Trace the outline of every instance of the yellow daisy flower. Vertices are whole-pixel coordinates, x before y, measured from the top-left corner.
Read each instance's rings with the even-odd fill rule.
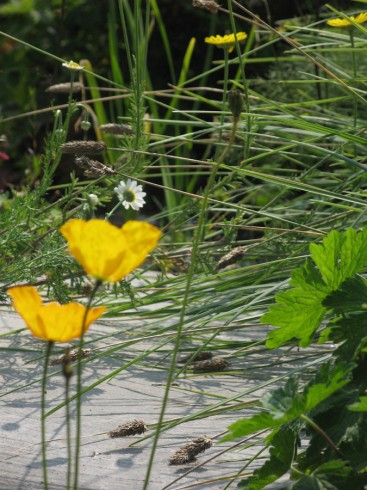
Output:
[[[334,27],[348,27],[353,26],[352,22],[350,20],[343,18],[334,18],[336,19],[331,19],[327,21],[327,24]],[[358,24],[361,24],[367,21],[367,11],[356,16],[350,16],[349,18]]]
[[[94,219],[87,221],[79,219],[73,219],[61,226],[60,232],[68,242],[69,251],[85,270],[87,274],[98,280],[114,283],[122,279],[143,263],[149,253],[155,248],[162,233],[158,228],[146,222],[129,221],[119,228],[104,220]]]
[[[43,304],[42,300],[36,288],[29,286],[20,286],[11,288],[7,290],[13,301],[13,305],[25,322],[32,334],[36,337],[49,342],[67,342],[81,336],[86,307],[78,303],[73,302],[62,305],[56,302],[52,302],[48,304]],[[89,308],[85,322],[84,331],[107,310],[103,307]]]
[[[220,48],[228,49],[228,52],[231,53],[234,49],[235,44],[236,40],[239,42],[243,41],[247,38],[247,34],[244,32],[239,32],[235,34],[228,34],[223,36],[219,35],[207,37],[204,39],[206,43],[215,45]]]

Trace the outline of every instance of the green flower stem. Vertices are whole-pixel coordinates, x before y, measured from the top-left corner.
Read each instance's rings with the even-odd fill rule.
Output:
[[[67,380],[65,384],[65,396],[66,418],[67,440],[67,481],[66,490],[70,490],[71,486],[71,460],[72,456],[71,447],[71,430],[70,415],[69,392],[69,380]]]
[[[48,368],[49,360],[53,344],[53,342],[49,341],[47,343],[42,381],[41,390],[42,390],[41,397],[41,428],[42,450],[42,462],[44,482],[44,486],[45,490],[48,490],[47,465],[46,442],[46,421],[45,417],[46,393],[46,385]]]
[[[352,53],[353,75],[354,79],[356,82],[357,74],[357,68],[355,48],[354,39],[354,26],[349,29],[350,40],[352,49]],[[355,96],[353,96],[353,123],[355,128],[357,123],[358,109],[358,104],[357,100]]]
[[[109,220],[110,217],[114,214],[116,210],[120,208],[122,205],[122,203],[121,202],[117,202],[119,203],[115,205],[112,210],[107,213],[105,217],[105,220]]]
[[[302,472],[298,469],[295,466],[291,465],[290,468],[292,472],[301,477],[305,477],[306,475],[306,474]]]
[[[305,415],[301,415],[300,418],[302,419],[316,431],[326,442],[333,451],[342,459],[344,459],[343,455],[330,438],[314,421]]]
[[[67,441],[67,482],[66,489],[70,490],[71,486],[71,461],[72,457],[71,446],[71,429],[70,406],[69,399],[70,379],[72,375],[72,366],[70,360],[70,350],[68,347],[65,351],[65,361],[63,367],[63,372],[65,379],[65,399],[66,419]]]
[[[229,143],[224,150],[220,156],[217,163],[218,166],[222,163],[232,147],[235,141],[236,134],[239,118],[238,116],[233,116],[233,120],[231,133]]]
[[[75,71],[73,70],[69,70],[70,72],[70,86],[68,102],[69,108],[73,103],[73,90],[75,78]]]
[[[217,155],[222,141],[222,135],[224,122],[225,112],[225,108],[227,97],[228,84],[229,68],[229,62],[228,64],[229,59],[228,48],[224,48],[224,81],[223,88],[222,109],[220,119],[219,131],[218,140]]]
[[[196,233],[194,237],[190,264],[180,313],[172,356],[162,403],[161,410],[157,424],[147,470],[143,486],[143,490],[147,490],[152,469],[156,450],[161,430],[168,401],[171,384],[175,376],[176,361],[181,343],[182,332],[185,318],[187,305],[189,304],[189,298],[192,281],[194,276],[197,259],[201,240],[204,234],[204,227],[206,220],[206,213],[207,205],[211,191],[214,185],[216,175],[219,168],[234,141],[237,127],[238,116],[232,127],[232,131],[230,139],[230,143],[222,153],[218,160],[214,164],[206,186],[201,204],[201,206]]]
[[[84,338],[86,321],[89,310],[91,307],[94,298],[102,282],[98,280],[96,280],[94,287],[90,295],[87,306],[85,311],[83,320],[81,328],[81,332],[78,350],[77,369],[77,390],[76,423],[76,432],[75,455],[74,490],[78,490],[79,462],[80,447],[81,433],[81,412],[82,380],[82,357],[84,342]]]
[[[244,149],[244,159],[243,164],[245,164],[250,154],[251,133],[252,119],[250,113],[250,105],[248,91],[248,84],[245,72],[245,68],[239,44],[237,40],[235,46],[238,59],[243,83],[244,97],[244,106],[246,115],[246,135]],[[232,32],[236,35],[236,28],[234,18],[233,8],[231,0],[227,0],[228,11],[230,15],[230,19]]]

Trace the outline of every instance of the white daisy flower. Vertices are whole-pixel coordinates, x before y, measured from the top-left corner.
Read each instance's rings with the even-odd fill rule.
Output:
[[[144,198],[146,195],[146,193],[142,191],[142,185],[137,185],[137,181],[130,179],[128,179],[126,183],[123,181],[120,182],[119,186],[114,188],[114,190],[125,209],[129,209],[129,207],[137,211],[144,206],[145,202]]]
[[[84,69],[84,67],[78,63],[75,62],[71,60],[68,62],[61,63],[63,64],[61,65],[69,70],[74,71],[80,71]]]

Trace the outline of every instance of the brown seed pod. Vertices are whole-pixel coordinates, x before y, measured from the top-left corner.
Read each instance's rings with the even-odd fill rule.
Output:
[[[215,269],[216,271],[220,270],[241,260],[247,250],[247,247],[240,246],[233,249],[227,254],[220,258]]]
[[[212,446],[212,440],[209,438],[205,436],[191,440],[185,446],[187,450],[189,453],[194,455],[195,456],[200,453],[204,451]]]
[[[101,177],[107,175],[112,175],[116,174],[116,172],[99,161],[93,160],[84,155],[75,158],[75,164],[80,168],[84,169],[84,174],[89,177],[96,178]]]
[[[83,84],[79,82],[74,82],[73,84],[69,83],[62,83],[50,86],[46,89],[46,92],[51,93],[69,93],[72,89],[72,93],[78,93],[82,90],[83,86]]]
[[[67,154],[83,155],[88,154],[98,154],[103,152],[107,150],[107,146],[104,142],[92,141],[83,141],[70,141],[62,144],[60,148],[62,153]]]
[[[168,463],[172,465],[177,465],[186,464],[195,461],[198,454],[204,451],[212,446],[212,440],[205,436],[203,436],[192,440],[186,443],[176,450],[170,458]]]
[[[110,438],[127,437],[133,435],[138,435],[143,433],[148,430],[146,426],[144,421],[136,419],[135,420],[119,426],[115,429],[109,432],[108,434]]]
[[[123,135],[127,134],[130,135],[134,133],[132,127],[126,124],[121,124],[109,123],[107,124],[101,125],[99,129],[104,132],[107,133],[118,135]]]
[[[185,363],[190,360],[194,362],[195,361],[201,361],[211,359],[213,356],[212,352],[208,351],[202,351],[196,354],[189,354],[183,357],[179,360],[179,363]]]
[[[63,354],[57,358],[53,359],[50,363],[50,366],[54,366],[56,365],[63,364],[67,361],[69,361],[73,362],[77,360],[79,351],[77,350],[72,350],[67,354],[69,355]],[[88,358],[91,354],[92,350],[90,349],[82,349],[82,353],[81,358],[83,359]]]
[[[190,455],[187,451],[186,449],[180,448],[176,451],[175,451],[169,459],[169,464],[172,465],[180,465],[187,464],[196,460],[195,456]]]
[[[193,0],[192,4],[194,8],[195,7],[205,9],[211,12],[212,13],[217,13],[219,6],[214,0]]]
[[[222,358],[217,358],[196,362],[192,365],[192,370],[193,368],[194,373],[215,372],[222,371],[226,369],[229,365],[229,362]]]

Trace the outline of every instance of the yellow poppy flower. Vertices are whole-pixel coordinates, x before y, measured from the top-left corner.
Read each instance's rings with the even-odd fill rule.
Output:
[[[62,305],[56,302],[52,302],[48,304],[43,304],[42,300],[36,288],[29,286],[12,287],[7,290],[13,301],[13,306],[23,319],[34,336],[49,342],[67,342],[81,336],[83,323],[86,307],[78,303],[73,302]],[[89,308],[85,322],[84,331],[88,329],[91,323],[100,317],[107,310],[103,307]]]
[[[230,54],[234,49],[235,43],[237,39],[238,42],[243,41],[247,38],[247,34],[244,32],[239,32],[235,34],[228,34],[223,36],[219,35],[207,37],[204,39],[206,43],[215,45],[220,48],[227,48]]]
[[[334,18],[336,19],[331,19],[327,21],[327,24],[334,27],[348,27],[353,26],[352,22],[350,20],[343,18]],[[356,16],[352,16],[349,18],[355,22],[355,23],[360,24],[361,24],[367,21],[367,11]]]
[[[147,256],[155,247],[161,235],[161,231],[150,223],[135,221],[129,221],[119,228],[104,220],[94,219],[87,221],[79,219],[73,219],[61,226],[60,231],[68,242],[70,254],[82,265],[87,274],[98,280],[115,283],[127,275],[144,262]]]

